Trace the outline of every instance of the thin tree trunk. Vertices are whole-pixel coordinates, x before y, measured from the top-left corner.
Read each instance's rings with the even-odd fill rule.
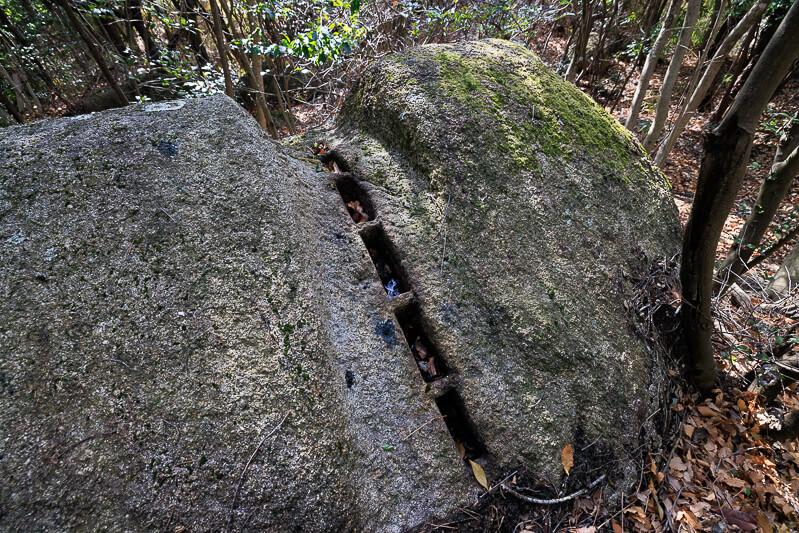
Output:
[[[230,98],[234,98],[234,91],[227,55],[227,48],[222,31],[222,24],[220,18],[219,9],[215,0],[209,0],[212,13],[213,25],[213,29],[215,36],[217,48],[220,58],[220,62],[222,67],[225,85],[225,92]]]
[[[654,158],[654,162],[662,168],[668,156],[676,141],[694,114],[697,108],[707,92],[730,51],[750,27],[758,21],[768,5],[767,1],[761,0],[753,6],[724,40],[711,60],[698,84],[679,114],[672,128],[659,148]],[[650,147],[655,144],[653,139]],[[777,83],[782,81],[782,76]]]
[[[159,48],[152,37],[145,20],[142,8],[141,0],[128,0],[128,8],[131,13],[131,23],[143,41],[147,58],[152,60],[158,58],[160,54]]]
[[[799,1],[793,5],[758,62],[750,80],[742,89],[722,123],[707,135],[693,203],[683,240],[680,276],[683,294],[681,325],[686,344],[690,376],[700,390],[707,391],[715,384],[716,368],[711,340],[713,325],[711,315],[715,253],[721,231],[741,185],[749,159],[755,130],[760,117],[775,89],[799,54]]]
[[[62,9],[72,24],[80,35],[84,43],[106,79],[106,80],[116,94],[119,101],[122,105],[127,105],[128,101],[124,93],[108,67],[102,55],[95,45],[92,39],[83,27],[67,0],[54,0]]]
[[[760,56],[776,30],[780,22],[787,12],[788,5],[784,3],[778,3],[768,17],[765,25],[760,32],[754,47],[749,58],[749,62],[732,91],[730,99],[730,104],[748,78],[754,65]],[[727,108],[720,108],[714,116],[722,117]]]
[[[719,103],[710,120],[711,123],[719,123],[734,98],[733,90],[738,86],[738,81],[747,64],[752,58],[750,52],[753,39],[758,30],[758,26],[753,26],[748,34],[738,59],[733,66],[729,74],[730,78],[726,88]]]
[[[756,258],[749,262],[748,267],[751,269],[772,256],[799,235],[799,224],[786,233],[767,249],[759,254]]]
[[[18,79],[15,79],[0,63],[0,74],[8,81],[15,93],[18,107],[23,114],[26,112],[33,112],[34,106],[28,99],[24,93],[23,87],[20,84]]]
[[[799,117],[794,117],[790,129],[781,139],[769,174],[762,184],[755,204],[738,236],[738,241],[733,244],[727,256],[720,266],[717,278],[721,280],[736,279],[748,269],[748,263],[760,243],[791,184],[799,173]],[[720,288],[717,283],[716,290]]]
[[[24,122],[24,118],[17,108],[13,103],[8,97],[4,89],[0,89],[0,102],[6,109],[14,118],[20,124]]]
[[[593,7],[590,0],[582,0],[582,11],[579,31],[579,35],[574,47],[571,60],[565,77],[566,81],[574,82],[578,69],[584,60],[586,52],[588,41],[592,27],[593,17],[592,11]]]
[[[747,61],[752,42],[758,30],[758,25],[752,25],[743,40],[737,57],[725,74],[723,68],[719,73],[698,108],[700,112],[707,110],[712,103],[717,93],[726,76],[729,80],[725,94],[731,89],[736,79],[742,71]],[[724,114],[721,114],[716,122],[720,121]]]
[[[662,84],[657,103],[654,119],[643,142],[643,146],[648,152],[652,149],[664,126],[669,113],[671,98],[683,59],[688,49],[701,6],[702,0],[688,0],[683,26],[680,31],[677,44]]]
[[[630,107],[630,111],[625,125],[627,129],[634,132],[637,124],[639,114],[651,80],[657,62],[671,36],[674,29],[672,25],[682,5],[682,0],[671,0],[667,11],[663,19],[662,26],[647,57],[643,67],[639,81]]]

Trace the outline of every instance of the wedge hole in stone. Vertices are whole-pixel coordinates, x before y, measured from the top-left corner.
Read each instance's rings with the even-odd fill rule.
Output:
[[[316,157],[326,166],[331,165],[331,163],[335,163],[340,170],[345,173],[350,173],[350,167],[345,160],[341,157],[339,153],[334,149],[334,150],[327,151],[320,154]]]
[[[397,310],[396,316],[420,372],[425,382],[431,382],[444,377],[449,373],[446,364],[427,335],[422,325],[420,308],[417,302],[413,302],[402,309]]]
[[[444,417],[443,419],[449,432],[450,433],[463,460],[475,460],[483,456],[486,451],[484,446],[475,432],[471,423],[468,419],[461,397],[455,390],[451,390],[435,400],[439,410]]]
[[[350,174],[342,174],[336,180],[336,186],[349,214],[355,223],[361,223],[375,220],[376,216],[374,206],[366,193],[360,184]]]
[[[376,225],[361,233],[361,236],[381,281],[383,287],[390,298],[396,297],[409,290],[409,286],[398,261],[394,250],[387,238],[383,229],[380,225]]]

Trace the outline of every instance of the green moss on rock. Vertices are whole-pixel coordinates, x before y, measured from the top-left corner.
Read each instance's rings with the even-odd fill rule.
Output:
[[[578,159],[588,159],[603,172],[623,180],[638,179],[650,172],[641,173],[639,158],[644,154],[635,138],[594,101],[546,67],[535,54],[519,45],[503,41],[491,40],[458,45],[441,45],[421,47],[381,63],[366,73],[345,106],[343,120],[357,122],[390,144],[414,152],[416,160],[430,171],[436,168],[479,172],[542,171],[542,163],[569,165]],[[459,154],[441,152],[441,145],[460,143]],[[446,120],[432,121],[428,117],[438,114],[438,110],[446,110]],[[663,183],[662,175],[658,175],[658,183]]]

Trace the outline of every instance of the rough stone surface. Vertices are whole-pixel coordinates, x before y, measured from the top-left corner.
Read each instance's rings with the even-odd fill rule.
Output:
[[[577,450],[595,443],[585,451],[585,460],[615,470],[615,477],[634,481],[634,451],[655,433],[651,416],[662,407],[663,359],[633,333],[623,303],[632,296],[631,280],[648,267],[640,258],[676,255],[682,231],[664,176],[652,166],[631,134],[589,98],[548,69],[531,51],[505,41],[482,41],[468,44],[426,46],[387,58],[369,69],[356,86],[328,142],[342,164],[366,182],[382,223],[401,256],[431,334],[457,376],[465,408],[489,452],[488,469],[496,475],[518,466],[530,467],[536,476],[555,484],[562,478],[560,451],[569,443]]]
[[[451,386],[486,452],[479,460],[492,480],[516,467],[543,481],[558,484],[564,479],[559,454],[566,444],[575,446],[579,480],[607,472],[621,489],[633,478],[635,451],[651,434],[652,414],[661,407],[662,358],[633,333],[623,304],[631,295],[631,279],[648,267],[643,257],[671,256],[678,249],[680,226],[662,176],[650,166],[637,143],[606,113],[517,45],[496,41],[420,48],[385,59],[367,72],[349,99],[337,129],[302,138],[290,149],[269,141],[251,118],[225,97],[144,105],[0,131],[0,461],[0,529],[9,530],[221,530],[247,528],[269,531],[401,531],[472,500],[480,490],[460,456],[434,400]],[[336,158],[360,180],[422,313],[419,319],[451,375],[429,387],[423,382],[393,311],[411,295],[389,299],[335,187],[337,178],[309,159],[304,142],[326,139]]]
[[[407,433],[440,415],[402,342],[388,343],[374,331],[378,324],[393,320],[385,294],[328,174],[285,156],[233,102],[222,96],[173,105],[155,104],[8,129],[0,133],[0,384],[0,530],[161,530],[219,531],[225,529],[241,472],[260,441],[288,413],[282,427],[264,443],[244,477],[231,531],[247,526],[261,531],[398,531],[468,500],[478,488],[469,477],[440,418],[406,439]]]

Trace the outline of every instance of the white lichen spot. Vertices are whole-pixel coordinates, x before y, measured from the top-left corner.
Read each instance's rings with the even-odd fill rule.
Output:
[[[47,261],[52,261],[56,256],[57,248],[55,247],[51,247],[53,248],[48,248],[44,253],[44,259]]]
[[[20,244],[26,240],[24,236],[21,232],[17,232],[7,239],[6,240],[8,243],[16,245],[16,244]]]
[[[176,110],[181,108],[185,105],[185,101],[181,100],[174,100],[176,101],[164,102],[160,102],[148,104],[144,106],[145,112],[155,112]]]

